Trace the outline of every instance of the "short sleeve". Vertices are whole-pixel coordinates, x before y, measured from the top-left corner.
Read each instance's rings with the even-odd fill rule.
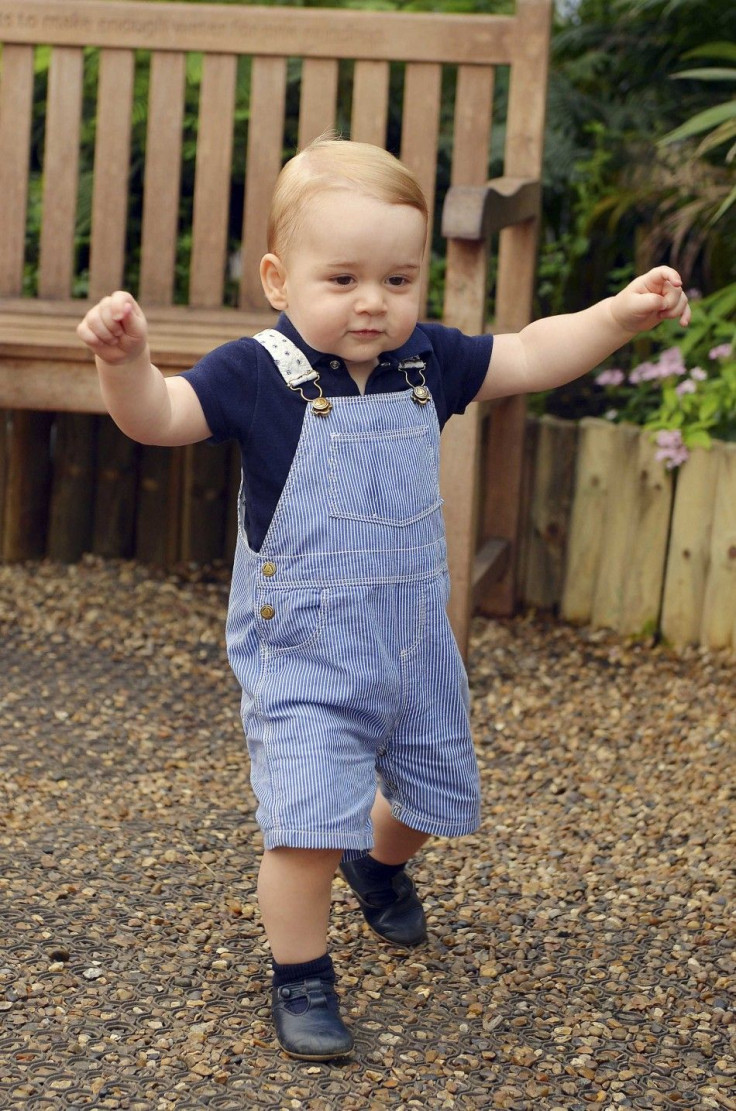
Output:
[[[421,326],[430,340],[439,368],[446,419],[455,414],[461,414],[477,395],[488,373],[493,347],[493,335],[487,334],[469,337],[459,330],[438,324],[426,324]]]
[[[206,355],[192,368],[183,375],[196,392],[212,435],[212,442],[218,443],[231,439],[246,440],[258,399],[258,375],[257,358],[252,339],[242,339],[222,345]]]

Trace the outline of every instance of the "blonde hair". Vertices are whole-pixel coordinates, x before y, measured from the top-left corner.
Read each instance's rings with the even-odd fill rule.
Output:
[[[390,204],[407,205],[418,209],[428,220],[428,206],[420,185],[412,172],[395,157],[381,147],[341,139],[330,133],[320,136],[285,164],[277,180],[272,199],[267,228],[267,250],[280,256],[284,254],[297,229],[307,204],[317,193],[330,189],[353,189]]]

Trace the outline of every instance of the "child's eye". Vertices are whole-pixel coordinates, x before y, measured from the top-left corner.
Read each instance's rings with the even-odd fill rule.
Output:
[[[331,279],[334,284],[341,286],[347,286],[351,284],[353,279],[350,275],[337,275]]]
[[[405,285],[409,284],[409,278],[405,276],[401,275],[394,275],[388,278],[388,284],[394,287],[401,287]]]

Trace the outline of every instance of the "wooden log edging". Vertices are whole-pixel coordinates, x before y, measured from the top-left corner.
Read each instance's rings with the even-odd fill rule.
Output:
[[[700,643],[709,648],[736,648],[736,444],[718,443],[714,449],[717,455],[710,548],[700,627]]]
[[[715,442],[710,450],[697,449],[677,473],[667,471],[657,457],[651,434],[637,427],[587,417],[576,423],[543,417],[528,429],[529,489],[520,557],[520,600],[523,605],[555,610],[568,622],[613,630],[625,636],[658,635],[678,650],[692,643],[715,649],[736,648],[736,445]],[[574,451],[574,474],[568,464],[571,443]]]

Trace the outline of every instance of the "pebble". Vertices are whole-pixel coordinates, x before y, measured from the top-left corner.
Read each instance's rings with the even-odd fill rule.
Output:
[[[0,887],[5,932],[0,980],[3,1032],[0,1107],[33,1103],[172,1111],[198,1106],[363,1111],[368,1107],[514,1111],[689,1107],[736,1108],[733,927],[736,890],[733,774],[736,710],[733,657],[692,649],[681,656],[531,615],[474,623],[469,671],[484,804],[482,829],[458,842],[430,842],[413,869],[427,906],[431,940],[422,952],[406,954],[382,946],[366,928],[345,884],[335,883],[330,942],[357,1051],[348,1062],[305,1063],[285,1059],[274,1042],[268,1004],[268,957],[255,896],[260,851],[235,687],[222,646],[228,579],[221,571],[184,568],[172,575],[130,563],[87,559],[72,568],[47,563],[0,566],[0,669],[9,691],[0,706],[3,812]]]

